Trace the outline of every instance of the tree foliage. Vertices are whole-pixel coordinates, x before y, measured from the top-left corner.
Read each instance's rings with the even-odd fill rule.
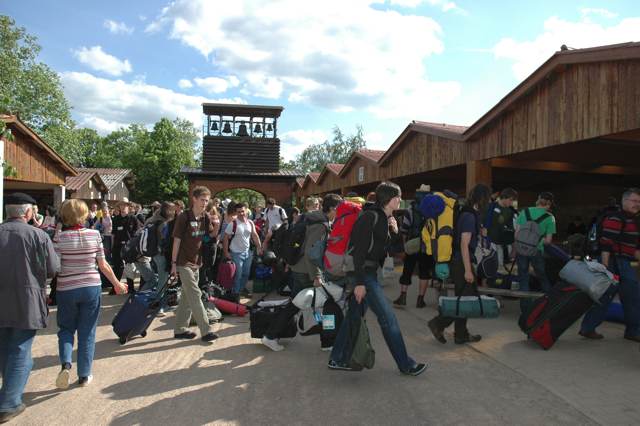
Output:
[[[298,170],[303,173],[318,172],[322,170],[327,163],[345,163],[355,150],[366,148],[366,142],[364,138],[362,126],[358,125],[356,128],[356,133],[346,136],[337,125],[333,129],[333,137],[331,141],[327,140],[321,144],[313,145],[308,147],[292,161],[287,163],[281,164],[283,169]]]
[[[240,188],[237,189],[232,189],[226,190],[214,195],[216,197],[220,198],[220,200],[229,199],[235,202],[243,202],[247,204],[251,209],[258,205],[265,206],[265,200],[264,196],[260,193],[256,191],[250,189]]]

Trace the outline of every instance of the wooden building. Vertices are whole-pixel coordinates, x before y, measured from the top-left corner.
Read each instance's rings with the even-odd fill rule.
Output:
[[[67,197],[73,199],[81,199],[87,202],[88,204],[94,202],[100,202],[107,199],[109,190],[99,173],[94,169],[78,169],[78,175],[66,179],[66,187]]]
[[[32,196],[41,208],[50,205],[59,206],[65,198],[65,178],[78,175],[76,169],[55,151],[18,117],[11,115],[0,115],[0,119],[6,124],[10,137],[3,137],[0,146],[2,169],[12,171],[3,178],[3,188],[0,188],[0,196],[14,192],[23,192]],[[4,207],[2,207],[2,216],[4,213]]]
[[[110,205],[114,205],[118,202],[126,199],[130,200],[130,192],[134,189],[135,179],[133,172],[129,169],[113,168],[82,168],[77,170],[82,173],[93,174],[99,178],[104,184],[106,190],[102,195],[102,200],[107,201]]]

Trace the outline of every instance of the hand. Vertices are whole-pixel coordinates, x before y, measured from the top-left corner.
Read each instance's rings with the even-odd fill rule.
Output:
[[[114,286],[114,290],[117,295],[126,294],[128,291],[128,286],[120,282],[116,282],[118,283],[112,283]]]
[[[321,287],[322,285],[322,281],[320,277],[316,277],[313,283],[314,287]]]
[[[475,282],[475,278],[474,274],[470,271],[465,271],[464,277],[465,281],[469,284],[473,284]]]
[[[261,247],[259,247],[257,252],[259,256],[262,256],[264,253],[264,249]]]
[[[225,252],[224,255],[224,259],[227,260],[231,260],[231,255],[230,257],[229,252]]]
[[[388,224],[391,229],[393,233],[398,233],[398,226],[395,217],[391,216],[389,216],[388,219]]]
[[[366,287],[363,285],[357,285],[354,290],[354,295],[358,304],[362,303],[362,302],[366,295]]]
[[[176,276],[177,274],[177,265],[174,263],[172,263],[170,271],[170,276]]]

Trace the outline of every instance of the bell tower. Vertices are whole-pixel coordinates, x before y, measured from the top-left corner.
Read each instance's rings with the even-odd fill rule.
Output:
[[[278,172],[280,155],[280,141],[277,137],[277,126],[283,107],[279,106],[267,106],[203,103],[203,112],[206,118],[203,127],[203,171],[263,172]]]

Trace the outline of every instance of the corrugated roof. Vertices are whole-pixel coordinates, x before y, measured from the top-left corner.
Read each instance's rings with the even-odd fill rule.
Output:
[[[327,165],[326,163],[326,168],[338,175],[343,168],[345,164],[333,163],[328,163]]]
[[[360,149],[357,152],[375,162],[376,162],[383,156],[386,151],[386,150],[361,149]]]
[[[78,176],[68,177],[65,180],[65,184],[66,190],[71,191],[76,191],[81,189],[90,179],[94,178],[99,186],[103,188],[101,189],[107,190],[107,186],[103,180],[97,172],[85,169],[78,169]]]
[[[305,179],[306,178],[301,177],[297,177],[299,178],[296,178],[296,182],[299,187],[302,187],[304,183]]]
[[[110,168],[83,168],[81,169],[77,169],[81,172],[93,172],[98,174],[102,178],[109,191],[115,186],[125,179],[132,176],[132,172],[130,169]]]
[[[318,182],[317,181],[320,175],[320,172],[312,172],[308,173],[308,175],[314,182]]]

